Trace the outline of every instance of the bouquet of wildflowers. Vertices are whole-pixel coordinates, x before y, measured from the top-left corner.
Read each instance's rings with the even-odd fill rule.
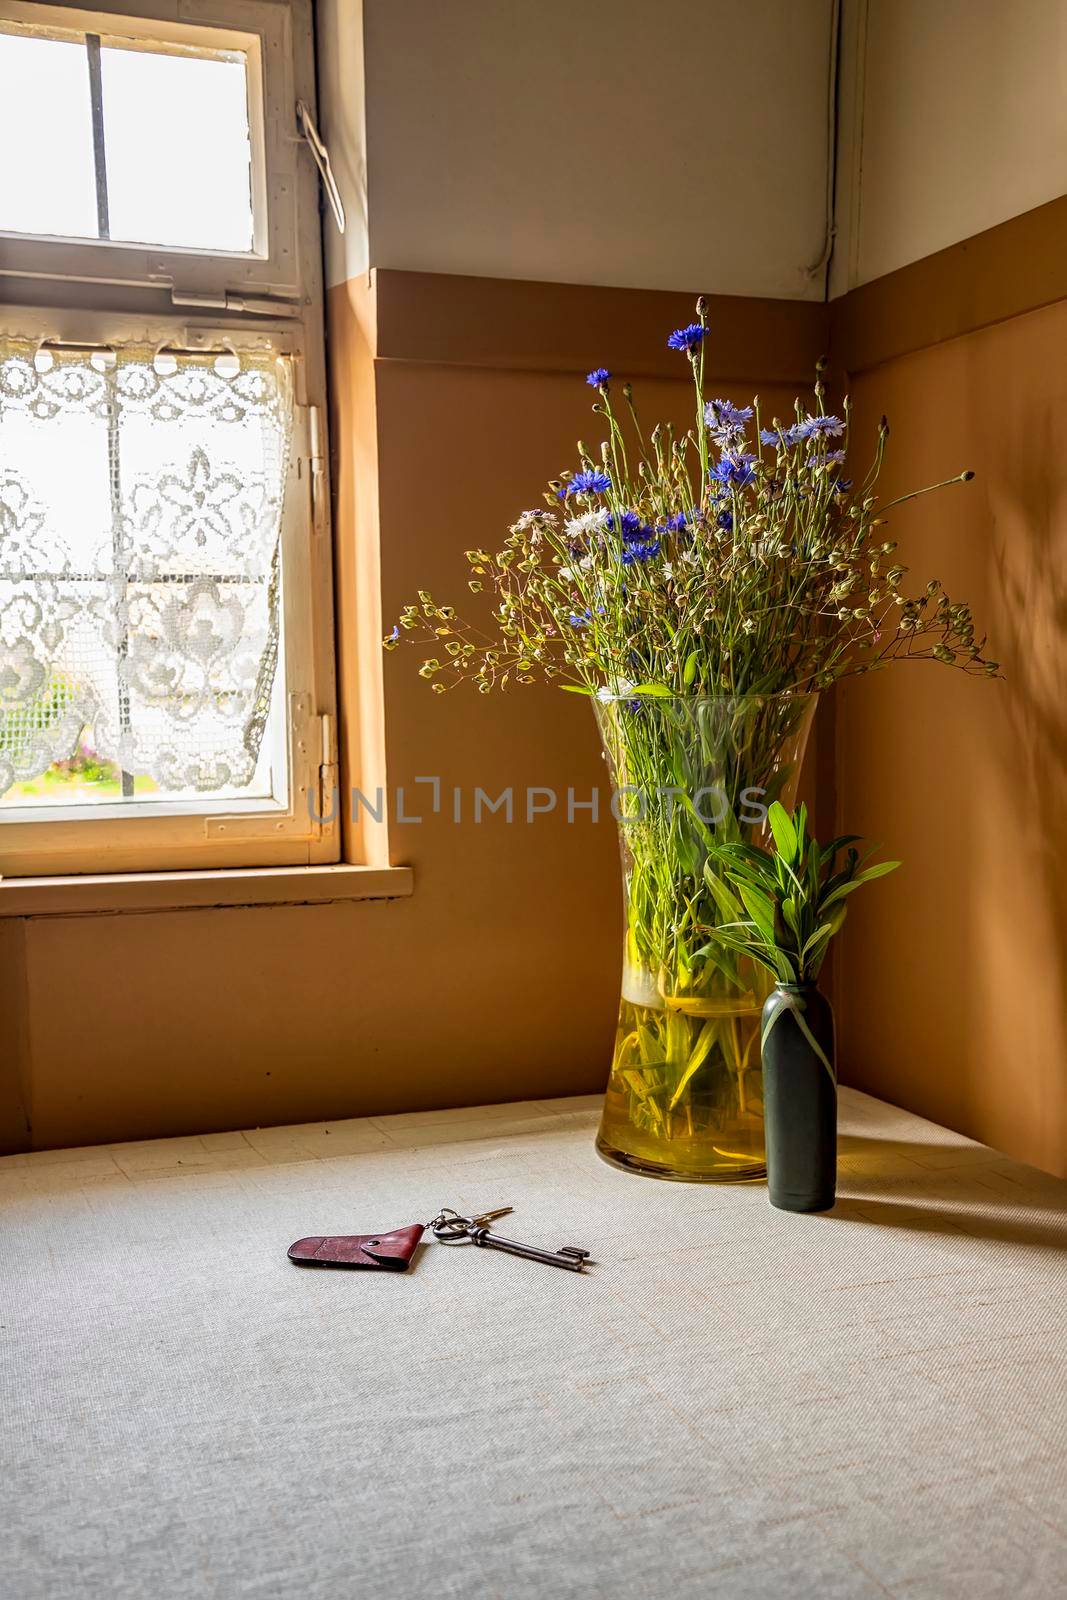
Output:
[[[383,644],[391,651],[407,636],[432,648],[419,669],[438,695],[469,679],[483,693],[545,679],[592,698],[617,785],[640,797],[621,831],[627,918],[622,1007],[601,1148],[627,1164],[689,1176],[759,1170],[758,1018],[765,986],[752,962],[715,934],[737,911],[724,869],[775,799],[791,806],[814,695],[843,677],[874,671],[902,659],[925,659],[995,677],[967,604],[952,599],[936,578],[911,591],[885,516],[911,494],[883,504],[876,489],[889,431],[883,418],[867,475],[851,477],[848,402],[829,415],[821,369],[810,409],[797,401],[792,418],[763,417],[758,400],[744,406],[704,395],[705,305],[699,301],[697,321],[671,334],[667,344],[689,362],[694,385],[693,424],[682,434],[661,423],[645,433],[626,383],[619,414],[606,368],[588,374],[605,436],[595,452],[579,442],[577,467],[548,484],[543,506],[522,512],[498,550],[468,549],[469,589],[493,593],[492,624],[483,631],[425,592],[405,608]],[[966,471],[933,488],[970,479]]]
[[[492,632],[469,625],[425,591],[404,611],[384,643],[392,650],[406,633],[435,650],[419,668],[438,694],[466,679],[484,693],[546,678],[600,696],[672,693],[747,695],[824,689],[841,677],[881,669],[894,660],[924,658],[995,676],[966,604],[951,599],[936,578],[909,594],[894,541],[886,538],[886,512],[912,495],[881,505],[876,486],[889,431],[883,419],[870,468],[860,484],[848,476],[849,405],[842,417],[826,414],[821,373],[810,412],[798,400],[792,419],[762,418],[758,400],[748,407],[704,395],[705,308],[698,302],[699,321],[671,334],[668,343],[690,362],[695,390],[694,426],[680,438],[668,424],[643,432],[628,383],[621,388],[628,428],[617,413],[606,368],[588,374],[607,433],[596,454],[578,443],[579,468],[548,484],[544,506],[521,513],[499,551],[467,550],[472,592],[495,591]],[[965,471],[945,483],[964,482],[974,475]]]

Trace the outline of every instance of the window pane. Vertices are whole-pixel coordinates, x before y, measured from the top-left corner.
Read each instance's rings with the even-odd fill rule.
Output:
[[[253,248],[249,134],[245,59],[215,59],[104,46],[101,61],[110,227],[111,239],[181,247],[246,252]]]
[[[0,33],[0,167],[0,229],[5,231],[94,237],[98,234],[88,68],[84,44]]]
[[[284,675],[280,674],[280,528],[292,410],[288,366],[268,356],[154,356],[150,350],[124,349],[111,361],[72,352],[35,358],[32,345],[15,342],[0,350],[0,810],[58,803],[284,797],[286,790]]]

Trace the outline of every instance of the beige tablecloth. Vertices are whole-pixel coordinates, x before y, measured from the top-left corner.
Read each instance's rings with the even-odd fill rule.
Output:
[[[840,1206],[828,1217],[793,1217],[770,1210],[764,1188],[667,1185],[612,1171],[593,1155],[594,1100],[523,1104],[12,1157],[0,1162],[0,1290],[4,1536],[0,1588],[4,1600],[338,1597],[384,1600],[654,1596],[724,1600],[1051,1600],[1067,1592],[1066,1186],[910,1115],[844,1090]],[[423,1222],[442,1205],[476,1209],[513,1204],[505,1231],[533,1243],[591,1247],[597,1266],[572,1275],[487,1251],[426,1244],[406,1276],[295,1269],[284,1254],[294,1237]]]

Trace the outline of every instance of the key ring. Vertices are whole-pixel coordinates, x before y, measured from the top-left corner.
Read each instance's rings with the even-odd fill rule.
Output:
[[[430,1222],[429,1227],[438,1241],[445,1243],[456,1243],[466,1240],[476,1225],[475,1219],[463,1217],[449,1208],[445,1208]]]

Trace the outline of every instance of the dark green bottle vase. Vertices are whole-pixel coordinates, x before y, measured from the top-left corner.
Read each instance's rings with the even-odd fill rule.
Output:
[[[761,1037],[767,1170],[770,1203],[777,1208],[794,1212],[822,1212],[834,1207],[836,1193],[837,1097],[833,1010],[829,1002],[813,984],[776,986],[763,1008]]]

